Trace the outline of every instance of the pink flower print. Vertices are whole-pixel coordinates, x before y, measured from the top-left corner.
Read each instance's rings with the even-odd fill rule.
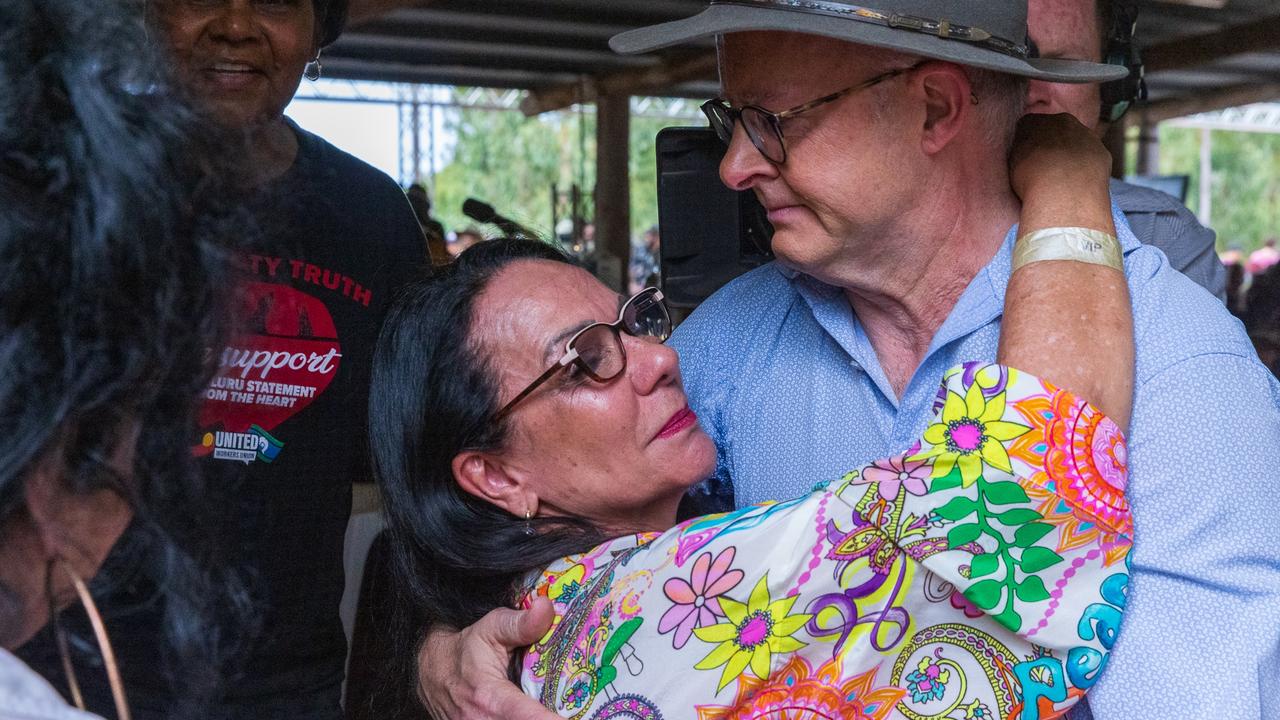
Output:
[[[893,501],[897,496],[901,486],[913,495],[921,496],[929,492],[925,482],[932,475],[928,461],[908,459],[909,455],[901,455],[887,460],[878,460],[863,470],[863,481],[868,483],[873,482],[879,483],[879,495],[886,500]]]
[[[725,617],[717,597],[733,589],[745,577],[742,570],[730,569],[736,550],[730,547],[722,551],[712,560],[711,552],[703,553],[695,559],[689,581],[679,578],[668,579],[663,587],[664,593],[673,603],[659,621],[658,630],[661,635],[675,630],[673,647],[678,650],[685,645],[695,628],[718,624],[719,618]]]
[[[952,607],[958,610],[962,610],[964,614],[967,618],[976,618],[983,615],[983,611],[979,608],[971,601],[959,590],[954,590],[950,597],[950,603]]]

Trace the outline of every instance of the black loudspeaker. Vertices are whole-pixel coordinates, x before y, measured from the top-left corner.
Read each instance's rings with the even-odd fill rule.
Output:
[[[752,192],[740,192],[729,189],[720,181],[718,169],[727,147],[710,128],[676,127],[660,130],[656,142],[661,279],[662,290],[669,304],[678,308],[693,308],[733,278],[772,259],[770,244],[772,229],[767,220],[767,214]]]
[[[1100,117],[1103,122],[1112,123],[1123,117],[1134,104],[1147,98],[1147,90],[1144,65],[1135,38],[1138,15],[1137,7],[1118,0],[1114,0],[1110,5],[1106,45],[1104,49],[1103,62],[1124,67],[1129,70],[1129,76],[1120,80],[1102,84]]]

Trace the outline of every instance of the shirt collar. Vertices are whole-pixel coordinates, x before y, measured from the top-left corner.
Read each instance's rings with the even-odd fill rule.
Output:
[[[932,340],[924,361],[949,344],[973,333],[1002,316],[1006,290],[1012,271],[1012,251],[1019,227],[1015,225],[1007,233],[1004,241],[992,259],[972,280]],[[887,397],[893,397],[874,351],[841,290],[777,262],[777,268],[805,301],[819,325],[879,384]],[[1122,251],[1126,256],[1140,246],[1119,208],[1112,202],[1112,214]]]

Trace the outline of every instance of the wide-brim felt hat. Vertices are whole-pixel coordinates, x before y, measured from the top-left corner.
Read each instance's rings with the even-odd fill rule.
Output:
[[[610,48],[622,54],[640,53],[713,36],[738,32],[771,30],[817,35],[1044,81],[1070,83],[1092,83],[1118,80],[1127,76],[1130,70],[1121,66],[1082,61],[1034,57],[1027,39],[1027,0],[872,0],[875,5],[865,6],[839,0],[713,0],[703,12],[689,18],[623,32],[610,39]]]

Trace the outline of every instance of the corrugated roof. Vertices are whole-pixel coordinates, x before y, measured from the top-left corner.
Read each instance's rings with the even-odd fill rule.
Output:
[[[665,94],[705,98],[717,93],[710,44],[639,57],[618,56],[607,47],[608,38],[622,30],[692,15],[706,6],[703,0],[373,0],[378,3],[408,5],[376,17],[355,22],[339,42],[325,53],[325,75],[344,78],[529,89],[536,95],[529,108],[538,109],[564,104],[567,99],[588,99],[591,87],[627,88],[638,94]],[[1147,51],[1151,100],[1158,112],[1213,109],[1214,101],[1280,99],[1280,5],[1274,0],[1229,0],[1219,9],[1220,0],[1144,1],[1141,5],[1140,43]]]

